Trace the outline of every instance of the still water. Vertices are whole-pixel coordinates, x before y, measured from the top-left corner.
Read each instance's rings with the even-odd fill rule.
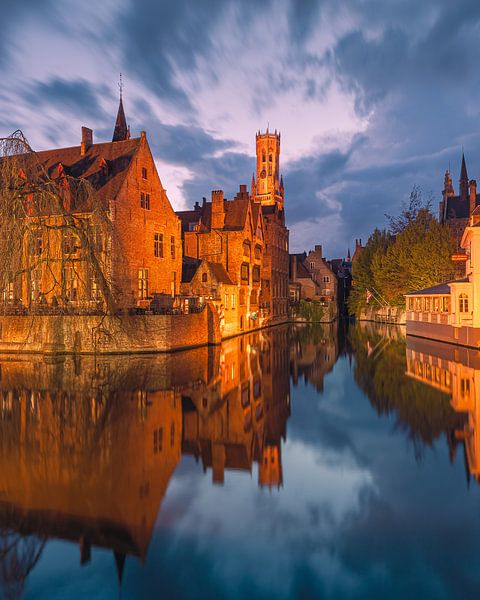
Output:
[[[355,327],[278,328],[230,340],[218,348],[204,348],[168,356],[47,360],[32,357],[0,356],[0,597],[9,599],[142,598],[425,598],[478,597],[480,575],[480,353],[411,338],[406,340],[403,329],[359,325]]]

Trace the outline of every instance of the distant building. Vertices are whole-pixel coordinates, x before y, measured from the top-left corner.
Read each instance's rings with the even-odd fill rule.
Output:
[[[297,302],[304,300],[315,301],[324,304],[336,302],[337,284],[337,278],[329,265],[323,256],[321,245],[316,245],[314,250],[312,250],[308,253],[294,254],[290,254],[290,280],[289,284],[290,294],[290,301]]]
[[[339,310],[339,314],[343,316],[348,316],[348,308],[347,303],[350,293],[352,285],[352,270],[353,260],[356,260],[363,249],[361,245],[361,240],[356,241],[356,250],[352,259],[350,255],[350,249],[348,249],[346,258],[341,258],[333,259],[329,262],[332,270],[335,274],[337,278],[337,302]]]
[[[469,219],[480,203],[480,194],[477,193],[476,180],[469,181],[467,171],[465,157],[462,153],[461,173],[459,184],[459,191],[458,195],[455,193],[449,169],[445,172],[444,183],[444,188],[442,194],[442,199],[439,205],[439,220],[442,224],[446,224],[451,228],[455,243],[457,253],[460,249],[460,245],[463,233],[469,223]]]

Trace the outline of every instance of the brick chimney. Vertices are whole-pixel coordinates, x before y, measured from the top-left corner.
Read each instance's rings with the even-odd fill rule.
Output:
[[[294,282],[297,280],[297,260],[295,255],[291,255],[291,281]]]
[[[469,183],[469,197],[470,203],[469,201],[470,207],[469,214],[471,216],[476,207],[476,180],[471,179]]]
[[[224,194],[223,190],[212,190],[212,203],[211,226],[212,229],[223,229],[225,216],[224,209]]]
[[[81,151],[81,155],[84,156],[92,145],[93,145],[93,133],[92,129],[82,126],[82,130]]]
[[[315,253],[317,253],[321,259],[322,257],[322,245],[315,245]]]

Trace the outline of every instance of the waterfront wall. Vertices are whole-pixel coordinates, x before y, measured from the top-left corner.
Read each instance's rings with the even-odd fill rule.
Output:
[[[359,319],[361,321],[391,322],[401,325],[406,325],[406,310],[402,307],[393,307],[389,309],[369,307],[364,309],[360,312]]]
[[[70,353],[89,354],[95,353],[110,354],[130,352],[135,353],[166,352],[221,342],[221,336],[218,315],[214,306],[208,304],[201,312],[192,314],[164,315],[84,316],[67,315],[49,316],[0,316],[0,352]]]
[[[440,341],[448,343],[476,348],[480,348],[480,329],[466,326],[459,327],[455,327],[451,325],[414,321],[408,320],[406,330],[407,335],[411,335]]]

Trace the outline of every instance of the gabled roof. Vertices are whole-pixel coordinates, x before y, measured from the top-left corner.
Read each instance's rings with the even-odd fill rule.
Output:
[[[191,258],[183,255],[182,262],[182,274],[181,279],[182,283],[190,283],[196,273],[201,262],[200,259]]]
[[[20,160],[28,171],[30,167],[37,170],[37,164],[51,179],[57,179],[59,172],[59,165],[65,175],[88,180],[97,192],[99,201],[107,205],[108,200],[113,200],[118,194],[127,174],[130,164],[140,145],[141,137],[119,142],[109,142],[93,144],[82,157],[80,146],[48,150],[29,154],[21,155]],[[78,207],[78,210],[91,210],[91,207]]]
[[[230,285],[234,285],[230,277],[222,264],[212,262],[208,262],[208,266],[210,271],[213,275],[219,284],[220,283]]]
[[[230,231],[243,230],[245,227],[249,204],[251,201],[249,197],[243,198],[236,198],[232,200],[225,200],[224,205],[225,217],[223,231]],[[201,233],[206,233],[211,231],[211,214],[212,206],[211,202],[206,202],[202,205],[198,205],[194,210],[186,211],[180,211],[176,213],[182,223],[182,231],[189,231],[191,223],[199,223],[199,227],[198,231]]]

